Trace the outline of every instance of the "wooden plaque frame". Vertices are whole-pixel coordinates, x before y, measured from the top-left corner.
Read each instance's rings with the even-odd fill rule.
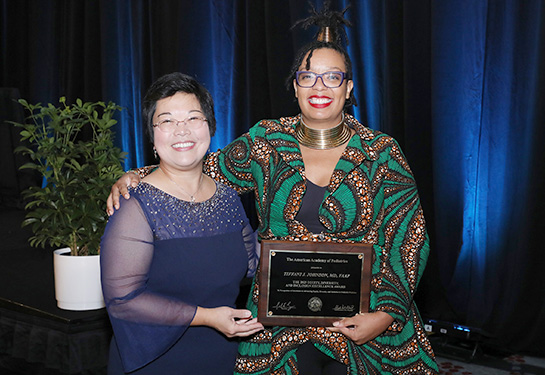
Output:
[[[334,321],[363,312],[368,312],[372,263],[374,255],[372,245],[360,243],[343,243],[296,241],[275,241],[263,240],[261,244],[261,255],[259,279],[258,321],[267,326],[330,326]],[[297,272],[282,268],[287,265],[297,268]],[[349,304],[343,304],[344,300],[349,300]],[[349,282],[353,286],[346,286]]]

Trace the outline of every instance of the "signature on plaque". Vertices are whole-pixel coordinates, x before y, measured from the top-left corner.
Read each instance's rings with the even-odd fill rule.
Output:
[[[285,311],[289,311],[297,308],[295,307],[297,306],[292,305],[291,301],[286,301],[288,302],[277,302],[276,305],[272,306],[272,309]]]
[[[334,311],[341,312],[351,312],[355,311],[355,306],[353,305],[336,305],[333,309]]]

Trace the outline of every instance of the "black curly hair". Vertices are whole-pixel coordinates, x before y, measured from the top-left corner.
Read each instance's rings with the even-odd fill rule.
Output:
[[[341,35],[344,37],[348,46],[348,41],[347,34],[344,26],[351,26],[350,22],[343,17],[350,5],[342,11],[333,11],[329,9],[330,5],[330,1],[326,0],[322,9],[319,13],[309,1],[311,16],[296,22],[291,29],[301,26],[304,30],[311,26],[318,26],[319,30],[316,34],[313,41],[302,47],[297,53],[291,68],[290,73],[286,80],[286,86],[289,91],[292,87],[292,83],[300,66],[302,65],[306,55],[305,69],[310,69],[310,61],[314,51],[325,48],[334,50],[341,54],[344,60],[346,68],[346,72],[345,80],[352,80],[352,63],[347,51],[343,46]],[[329,28],[331,36],[333,40],[327,41],[316,40],[325,27]],[[352,89],[349,99],[345,102],[345,108],[352,105],[357,106],[357,102]]]

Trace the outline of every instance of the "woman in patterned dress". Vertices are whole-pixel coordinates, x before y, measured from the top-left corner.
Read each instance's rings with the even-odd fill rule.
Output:
[[[298,116],[261,121],[222,150],[212,154],[205,160],[205,173],[241,192],[254,192],[259,222],[259,239],[346,242],[365,242],[373,245],[375,259],[372,269],[372,286],[369,312],[340,320],[331,327],[269,327],[241,343],[235,369],[235,374],[437,374],[437,366],[413,297],[426,264],[429,251],[429,241],[415,181],[408,164],[397,142],[390,136],[366,127],[344,111],[345,107],[354,103],[352,75],[350,58],[336,36],[331,39],[321,37],[303,48],[294,62],[291,80],[301,112]],[[342,21],[342,13],[327,10],[310,18],[307,24],[328,25],[317,35],[336,35]],[[127,197],[126,187],[138,181],[139,177],[132,173],[123,177],[113,188],[108,203],[109,213],[118,205],[120,193]],[[246,307],[256,315],[260,284],[255,278]],[[138,171],[145,175],[147,168]]]

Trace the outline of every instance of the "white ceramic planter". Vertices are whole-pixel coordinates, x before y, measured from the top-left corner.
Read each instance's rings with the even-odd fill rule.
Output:
[[[102,308],[105,306],[103,299],[100,280],[100,270],[99,255],[83,256],[79,256],[61,255],[70,252],[69,248],[54,250],[53,260],[54,266],[55,292],[58,307],[62,309],[79,311],[84,310],[92,310]]]

